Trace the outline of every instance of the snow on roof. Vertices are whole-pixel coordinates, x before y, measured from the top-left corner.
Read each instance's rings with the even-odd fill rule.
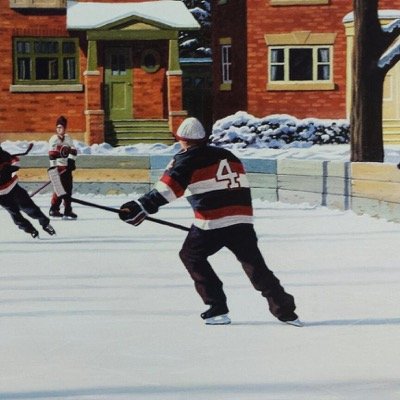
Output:
[[[379,19],[396,19],[400,18],[400,10],[396,10],[392,9],[394,10],[379,10],[378,13]],[[350,11],[343,19],[343,23],[345,23],[354,21],[354,13]]]
[[[160,25],[175,29],[198,29],[201,27],[189,11],[183,2],[172,0],[160,0],[156,1],[135,3],[108,3],[67,1],[67,29],[72,30],[83,30],[100,28],[127,18],[136,17]]]

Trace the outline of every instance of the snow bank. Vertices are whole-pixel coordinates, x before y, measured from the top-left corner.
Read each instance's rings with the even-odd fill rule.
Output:
[[[271,115],[261,118],[257,118],[246,112],[240,111],[235,114],[227,117],[218,121],[214,124],[210,142],[218,146],[245,148],[250,147],[263,148],[267,147],[277,149],[291,147],[310,147],[315,144],[344,144],[349,143],[350,134],[349,127],[349,122],[346,120],[331,120],[312,118],[302,119],[298,119],[290,115],[283,114]]]

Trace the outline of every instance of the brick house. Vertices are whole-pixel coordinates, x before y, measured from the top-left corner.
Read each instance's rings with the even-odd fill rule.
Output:
[[[178,47],[178,32],[187,29],[199,29],[199,25],[181,1],[99,1],[94,2],[57,0],[0,0],[1,13],[0,30],[0,56],[2,60],[0,67],[0,140],[46,140],[53,131],[56,117],[62,113],[69,119],[69,130],[74,137],[89,144],[107,141],[116,144],[153,140],[160,142],[172,142],[172,134],[186,115],[182,107],[182,73],[179,62]]]
[[[258,117],[274,114],[290,114],[299,118],[314,117],[332,119],[345,118],[349,117],[351,102],[351,59],[354,31],[354,22],[352,18],[352,2],[347,0],[212,0],[213,35],[212,39],[214,84],[213,88],[214,120],[230,115],[239,110],[244,110]],[[400,62],[389,73],[385,82],[384,105],[384,135],[386,142],[400,142]],[[400,17],[400,10],[380,13],[381,23],[385,24]],[[381,10],[389,10],[399,6],[398,0],[380,0],[379,5]]]

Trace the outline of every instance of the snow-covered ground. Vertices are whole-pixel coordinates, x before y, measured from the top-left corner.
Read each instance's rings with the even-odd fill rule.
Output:
[[[255,224],[261,248],[268,264],[289,292],[295,296],[299,314],[307,325],[301,329],[282,324],[269,314],[265,300],[252,288],[240,266],[228,251],[222,251],[210,259],[224,283],[233,322],[228,326],[204,326],[198,314],[205,309],[178,257],[178,252],[185,236],[185,232],[146,221],[137,228],[121,222],[115,214],[83,206],[74,207],[80,218],[76,221],[55,221],[56,238],[41,232],[41,240],[34,240],[14,226],[5,210],[0,208],[0,246],[1,258],[0,307],[0,399],[127,400],[377,400],[400,399],[400,361],[399,331],[400,276],[398,246],[400,239],[400,225],[350,213],[303,205],[296,206],[255,201]],[[189,226],[193,214],[183,199],[163,208],[156,217]],[[117,208],[133,196],[84,196],[75,193],[76,197]],[[45,195],[36,195],[35,200],[47,213],[49,198]]]

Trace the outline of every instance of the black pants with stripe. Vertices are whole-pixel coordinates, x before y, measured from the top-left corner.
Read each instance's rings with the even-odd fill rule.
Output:
[[[50,220],[33,201],[25,189],[17,184],[8,194],[0,195],[0,205],[8,211],[15,224],[21,229],[29,233],[33,227],[30,221],[25,218],[21,213],[22,211],[32,218],[37,219],[42,226],[47,226]]]
[[[268,302],[270,312],[279,319],[293,313],[296,307],[293,296],[286,292],[272,271],[268,268],[258,247],[258,240],[252,224],[238,224],[224,228],[209,230],[203,230],[192,226],[179,254],[181,259],[193,280],[197,291],[205,304],[212,305],[226,303],[226,296],[223,290],[223,284],[214,271],[207,258],[217,252],[224,247],[228,248],[237,258],[255,289],[261,292]]]

